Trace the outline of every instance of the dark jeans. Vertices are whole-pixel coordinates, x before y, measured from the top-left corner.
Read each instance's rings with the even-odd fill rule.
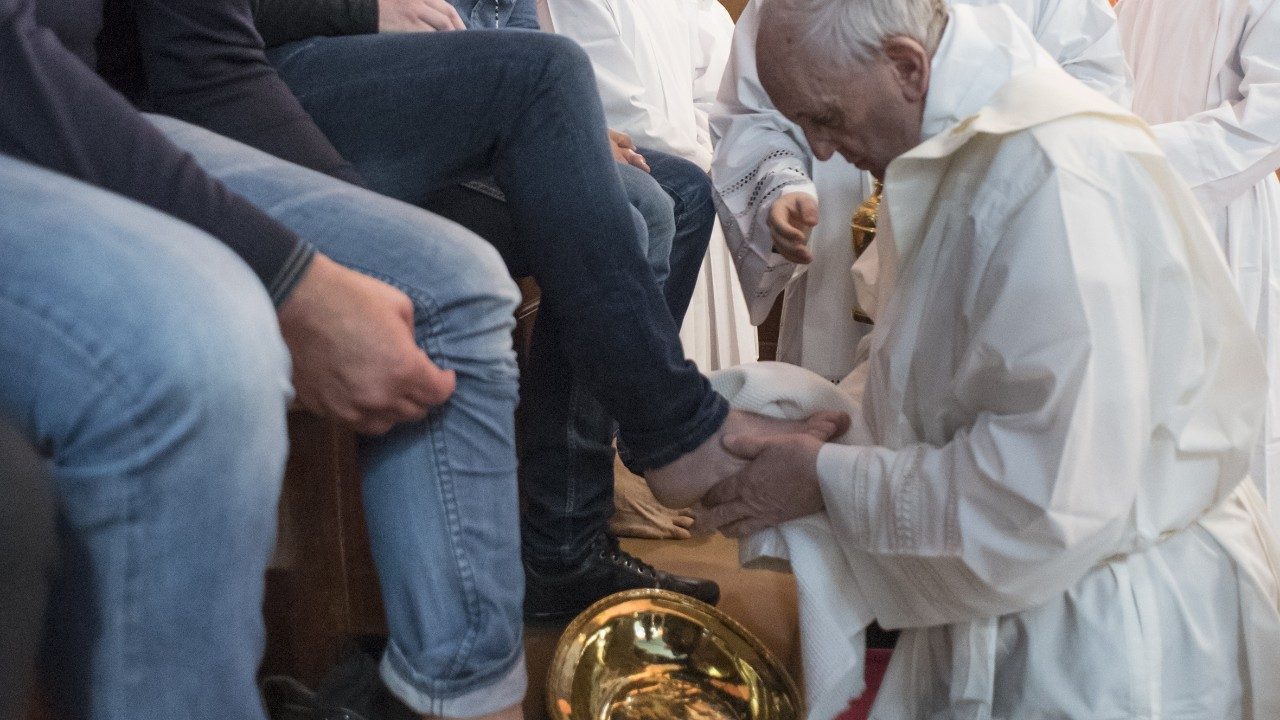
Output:
[[[277,48],[270,54],[281,75],[331,141],[375,190],[414,203],[457,181],[491,174],[506,196],[512,224],[544,297],[539,321],[556,328],[560,351],[575,373],[615,419],[639,469],[661,466],[698,446],[722,424],[729,407],[681,352],[677,327],[648,266],[607,141],[606,128],[590,62],[583,51],[567,38],[536,32],[475,30],[465,32],[374,35],[314,39]]]
[[[520,445],[520,478],[525,505],[522,536],[525,556],[537,563],[571,562],[589,550],[590,541],[604,530],[613,509],[613,439],[618,426],[588,389],[571,371],[558,328],[552,323],[539,323],[535,328],[530,354],[521,382],[521,411],[528,419]],[[647,175],[632,168],[622,168],[631,197],[644,197],[645,190],[635,186],[643,181],[652,185],[654,191],[670,196],[671,206],[661,208],[674,219],[675,231],[667,257],[649,259],[652,265],[670,268],[662,289],[677,328],[687,310],[715,220],[710,179],[698,166],[681,158],[649,149],[641,149],[652,171]],[[526,262],[519,252],[521,245],[501,197],[480,187],[452,186],[430,198],[427,208],[458,222],[494,243],[515,273],[522,273]]]
[[[41,459],[27,441],[13,430],[0,423],[0,494],[5,498],[0,504],[0,720],[20,720],[30,690],[33,670],[42,632],[52,561],[55,553],[54,514],[50,480]]]

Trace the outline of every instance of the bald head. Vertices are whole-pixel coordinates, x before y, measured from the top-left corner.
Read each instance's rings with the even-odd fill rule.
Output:
[[[757,43],[757,69],[762,84],[777,109],[803,129],[816,157],[824,159],[838,153],[854,164],[881,177],[892,159],[918,143],[931,59],[947,20],[945,0],[764,0]]]

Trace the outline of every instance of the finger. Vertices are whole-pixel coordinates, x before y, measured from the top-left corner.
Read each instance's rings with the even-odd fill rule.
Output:
[[[812,252],[806,246],[791,247],[779,245],[775,245],[775,251],[787,260],[794,263],[801,264],[808,264],[812,262],[813,258]]]
[[[811,198],[805,198],[798,203],[798,220],[805,225],[811,228],[818,224],[818,209],[816,203],[813,202]]]
[[[446,13],[450,18],[453,30],[464,30],[468,28],[452,4],[447,5]]]
[[[847,413],[835,411],[820,411],[806,418],[802,432],[824,442],[847,433],[851,423],[851,418]]]
[[[619,131],[611,130],[615,140],[621,148],[634,150],[636,147],[632,138],[626,133]]]
[[[453,29],[451,21],[448,15],[441,10],[427,5],[419,14],[419,18],[430,26],[432,30],[445,31]]]
[[[712,507],[700,509],[695,512],[695,520],[692,530],[695,534],[703,535],[712,533],[721,527],[740,520],[751,515],[741,500]]]
[[[390,430],[396,423],[394,419],[380,415],[368,415],[348,425],[358,434],[369,436],[379,436],[384,434]]]
[[[415,348],[414,358],[403,387],[405,395],[425,408],[443,405],[452,395],[456,388],[456,373],[451,370],[443,370],[429,360],[426,354]]]
[[[722,436],[721,445],[726,451],[739,458],[747,460],[755,459],[767,448],[768,438],[745,434],[736,434]]]
[[[797,246],[805,244],[807,238],[805,232],[794,226],[790,219],[785,216],[779,217],[771,213],[768,221],[775,243],[780,243],[789,246]]]
[[[691,528],[695,522],[695,518],[690,514],[681,514],[673,517],[672,521],[677,527],[685,529]]]
[[[642,170],[647,173],[650,172],[650,168],[642,154],[629,150],[628,151],[630,154],[628,160],[630,164]]]

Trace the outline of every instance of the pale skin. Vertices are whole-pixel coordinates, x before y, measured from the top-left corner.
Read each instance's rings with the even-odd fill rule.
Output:
[[[837,153],[856,166],[882,179],[891,161],[920,143],[923,112],[929,84],[931,51],[912,37],[892,36],[884,40],[880,56],[866,63],[833,63],[830,57],[820,57],[796,39],[799,33],[786,22],[768,22],[768,5],[761,22],[773,30],[760,35],[757,60],[761,82],[779,111],[802,128],[816,157],[825,161]],[[694,529],[705,533],[718,529],[730,536],[743,537],[768,527],[825,510],[817,468],[817,457],[824,442],[838,433],[821,438],[814,432],[770,436],[757,431],[724,433],[722,448],[740,465],[738,471],[706,492]]]

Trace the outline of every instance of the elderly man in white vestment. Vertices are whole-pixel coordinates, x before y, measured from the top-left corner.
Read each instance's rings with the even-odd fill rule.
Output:
[[[1263,488],[1275,530],[1280,528],[1280,184],[1273,172],[1280,166],[1280,3],[1273,0],[1122,0],[1116,5],[1124,47],[1135,76],[1133,111],[1148,122],[1173,166],[1189,184],[1208,215],[1225,254],[1248,318],[1263,342],[1271,385],[1263,430],[1250,470]]]
[[[759,66],[762,84],[780,111],[800,126],[818,159],[838,154],[885,181],[879,260],[888,291],[879,295],[866,360],[847,381],[856,428],[838,445],[804,437],[726,437],[725,447],[751,464],[707,494],[700,524],[741,536],[812,515],[827,522],[851,580],[848,625],[878,622],[903,631],[872,712],[873,719],[1280,719],[1280,554],[1246,467],[1261,418],[1265,380],[1262,357],[1205,216],[1143,122],[1063,72],[1007,7],[947,7],[939,0],[770,0],[762,12]]]
[[[850,239],[850,220],[857,207],[872,191],[871,177],[837,156],[827,160],[815,159],[805,143],[802,130],[779,113],[760,86],[755,65],[755,45],[762,0],[750,0],[737,23],[730,60],[710,122],[717,146],[713,167],[722,218],[755,323],[762,322],[780,293],[784,294],[777,358],[809,369],[836,382],[853,368],[855,347],[869,326],[854,319],[855,293],[850,268],[855,258]],[[1006,4],[1030,27],[1038,42],[1069,74],[1121,104],[1128,105],[1130,82],[1113,11],[1106,0],[953,0],[968,5]]]

